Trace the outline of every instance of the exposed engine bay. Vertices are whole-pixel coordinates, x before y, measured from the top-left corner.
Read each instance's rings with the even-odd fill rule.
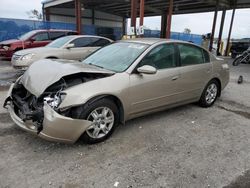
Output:
[[[9,105],[7,104],[12,103],[14,110],[18,117],[24,121],[32,121],[36,127],[37,133],[40,133],[43,129],[43,125],[42,127],[44,117],[43,108],[45,102],[52,108],[59,113],[61,112],[58,108],[62,101],[66,96],[66,95],[63,91],[69,88],[89,81],[106,77],[112,74],[98,73],[75,73],[77,74],[68,75],[61,78],[61,79],[50,86],[44,91],[44,93],[37,97],[27,90],[23,85],[20,80],[15,84],[12,91],[11,96],[6,99],[4,106]],[[62,114],[65,115],[67,114]]]

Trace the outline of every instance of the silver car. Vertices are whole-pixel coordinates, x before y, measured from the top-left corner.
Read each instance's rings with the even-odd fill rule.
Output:
[[[68,36],[60,38],[52,42],[44,47],[28,49],[22,50],[15,53],[12,57],[11,62],[13,67],[19,69],[25,69],[29,66],[34,62],[41,59],[61,59],[76,60],[80,60],[84,58],[96,50],[113,42],[113,41],[107,38],[102,37],[98,36],[80,35]]]
[[[117,42],[102,48],[89,56],[81,62],[67,63],[67,61],[45,59],[34,63],[11,87],[4,105],[8,110],[14,122],[23,129],[48,140],[73,143],[81,137],[88,143],[94,143],[102,141],[110,136],[119,123],[123,123],[130,119],[158,111],[193,102],[197,102],[204,107],[211,107],[229,82],[229,65],[222,59],[217,58],[205,49],[190,43],[161,39],[136,39]]]

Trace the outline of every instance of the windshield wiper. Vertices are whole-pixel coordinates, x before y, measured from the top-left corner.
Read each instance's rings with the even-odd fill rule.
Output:
[[[88,64],[94,66],[104,69],[104,67],[94,64],[90,63]]]

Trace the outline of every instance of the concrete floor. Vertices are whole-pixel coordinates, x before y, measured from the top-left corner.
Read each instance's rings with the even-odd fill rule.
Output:
[[[177,187],[194,188],[209,187],[246,188],[250,187],[250,96],[250,65],[242,65],[231,68],[231,79],[229,84],[223,92],[221,97],[213,107],[205,109],[192,104],[132,120],[117,129],[110,139],[103,143],[95,145],[86,145],[80,142],[73,145],[68,145],[48,142],[27,133],[16,127],[5,110],[0,109],[0,187],[63,187],[67,188],[76,187],[99,187],[103,188],[118,187],[124,188],[131,187]],[[15,72],[6,62],[0,65],[0,80],[2,84],[0,91],[0,102],[2,105],[6,92],[8,82],[14,79]],[[237,84],[237,79],[240,74],[244,76],[244,84]]]

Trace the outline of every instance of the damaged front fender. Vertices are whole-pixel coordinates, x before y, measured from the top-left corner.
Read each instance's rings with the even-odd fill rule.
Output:
[[[74,119],[60,115],[55,111],[47,104],[45,102],[44,107],[44,115],[43,128],[42,132],[40,132],[39,136],[47,140],[56,141],[61,142],[72,143],[76,142],[79,138],[92,123],[92,122],[86,120]]]

